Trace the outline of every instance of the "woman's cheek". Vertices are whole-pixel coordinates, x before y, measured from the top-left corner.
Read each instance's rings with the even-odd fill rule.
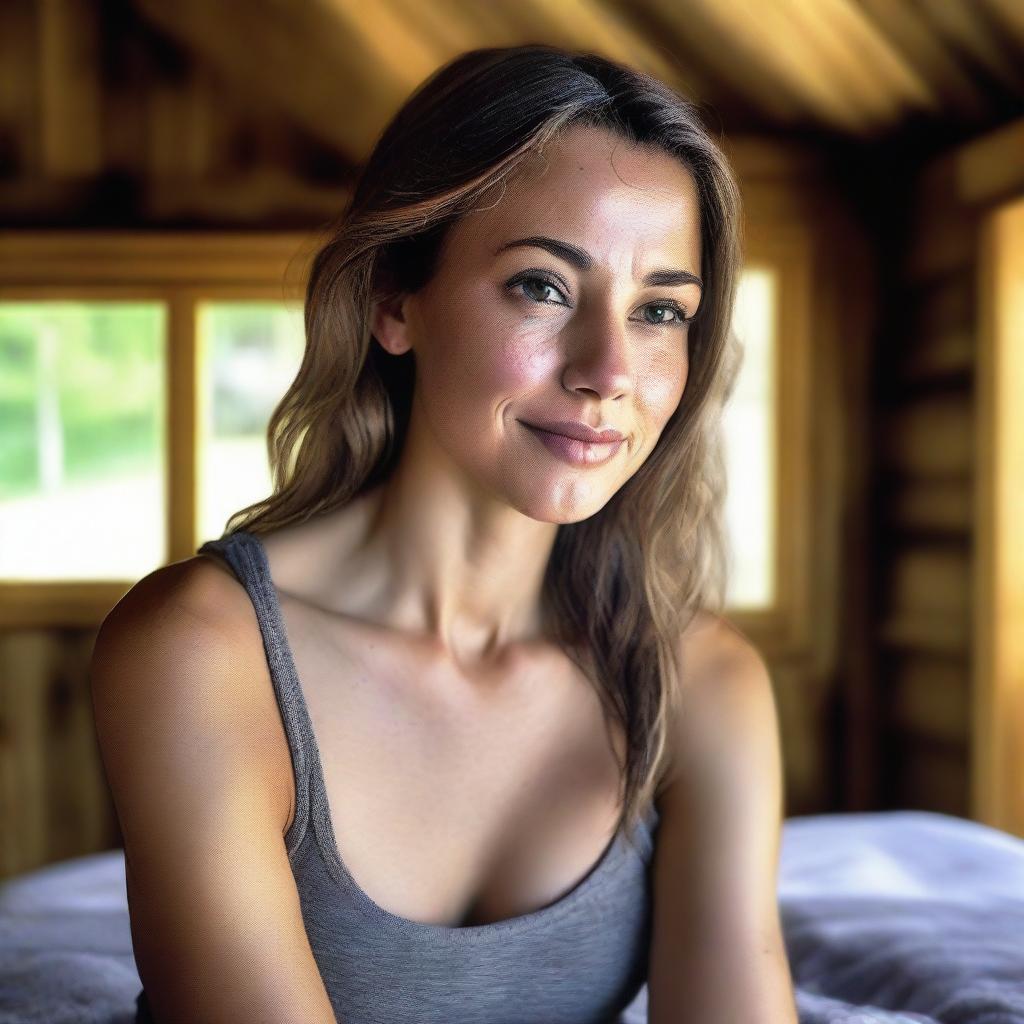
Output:
[[[525,389],[543,386],[547,380],[555,371],[556,352],[534,336],[518,334],[505,340],[496,353],[492,366],[492,381],[494,389],[511,395],[520,393]]]
[[[640,403],[648,409],[653,419],[662,424],[669,419],[678,406],[685,388],[686,379],[688,374],[688,361],[684,355],[682,359],[676,354],[667,354],[664,358],[657,360],[646,369],[637,384],[641,391]]]

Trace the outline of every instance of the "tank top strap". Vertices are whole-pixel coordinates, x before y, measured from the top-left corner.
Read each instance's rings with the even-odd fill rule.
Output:
[[[197,550],[197,554],[210,553],[218,555],[226,561],[245,588],[253,605],[261,633],[270,674],[291,755],[295,785],[295,813],[285,838],[288,855],[293,856],[306,833],[316,796],[310,796],[317,769],[315,763],[318,756],[312,725],[288,641],[280,606],[264,547],[258,537],[244,530],[238,530],[202,544]]]

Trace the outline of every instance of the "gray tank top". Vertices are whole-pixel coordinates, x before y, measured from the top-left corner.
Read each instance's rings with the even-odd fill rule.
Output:
[[[284,838],[309,940],[337,1020],[350,1024],[615,1024],[646,982],[652,916],[651,869],[658,814],[652,802],[636,834],[636,850],[620,828],[586,876],[558,900],[529,913],[483,925],[455,927],[419,922],[387,912],[363,891],[347,869],[337,847],[316,740],[290,649],[264,546],[255,534],[240,530],[203,544],[198,550],[223,556],[245,587],[254,606],[291,755],[295,782],[296,813]],[[144,990],[137,996],[137,1024],[154,1020]]]

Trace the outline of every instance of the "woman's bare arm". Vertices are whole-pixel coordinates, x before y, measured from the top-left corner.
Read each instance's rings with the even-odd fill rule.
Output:
[[[663,798],[654,865],[655,910],[648,984],[650,1024],[797,1024],[797,1011],[777,903],[777,873],[783,813],[782,766],[776,710],[770,675],[758,651],[726,623],[719,627],[718,655],[695,679],[672,735],[678,763]]]
[[[199,557],[160,569],[141,580],[105,619],[97,639],[89,672],[100,750],[124,838],[131,929],[137,966],[156,1020],[162,1024],[333,1024],[336,1020],[308,940],[282,834],[292,800],[280,781],[291,767],[280,762],[282,726],[274,711],[266,663],[253,660],[261,652],[254,613],[239,583]]]

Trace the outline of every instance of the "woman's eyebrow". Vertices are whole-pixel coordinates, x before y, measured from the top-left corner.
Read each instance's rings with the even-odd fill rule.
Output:
[[[546,236],[530,236],[525,238],[503,243],[496,251],[495,255],[512,248],[527,246],[538,247],[567,262],[582,271],[589,271],[594,265],[594,258],[585,251],[567,242]],[[649,286],[691,284],[697,284],[703,291],[703,283],[699,276],[690,272],[673,268],[666,268],[649,272],[642,280],[643,284]]]

